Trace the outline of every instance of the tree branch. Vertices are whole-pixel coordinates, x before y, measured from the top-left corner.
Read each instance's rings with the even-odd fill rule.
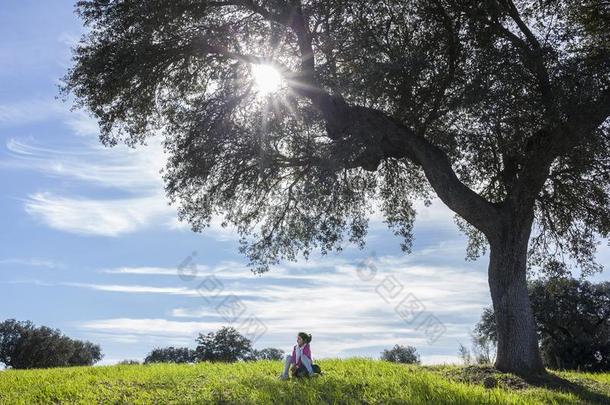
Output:
[[[293,5],[293,17],[290,26],[297,37],[297,41],[301,57],[301,68],[306,80],[310,83],[315,83],[314,73],[315,65],[314,54],[312,46],[312,38],[307,21],[303,13],[300,0],[290,0]]]
[[[517,24],[519,30],[523,33],[527,40],[525,41],[505,27],[498,21],[497,16],[494,22],[497,30],[503,37],[507,39],[520,50],[524,63],[536,78],[540,89],[543,103],[547,109],[548,121],[551,122],[558,120],[559,116],[555,98],[552,89],[548,72],[545,66],[541,47],[539,42],[535,36],[521,18],[517,8],[511,0],[502,0],[500,2],[504,7],[513,21]]]
[[[522,33],[524,34],[531,46],[534,50],[539,52],[541,49],[540,43],[535,36],[524,22],[521,17],[515,5],[512,0],[505,0],[502,2],[506,3],[506,7],[508,10],[509,14],[513,20],[517,25]]]
[[[606,89],[595,102],[585,104],[575,108],[575,113],[564,122],[557,122],[553,127],[542,130],[529,140],[529,144],[525,149],[529,152],[521,169],[515,186],[512,193],[507,197],[508,209],[522,211],[533,205],[550,173],[550,167],[555,159],[581,144],[587,142],[599,126],[603,124],[610,115],[610,89]]]
[[[359,106],[349,106],[340,96],[332,96],[326,93],[322,93],[311,99],[314,104],[321,112],[325,120],[329,137],[335,141],[340,148],[353,148],[354,144],[366,144],[365,151],[352,160],[344,163],[347,168],[360,167],[373,172],[382,160],[389,158],[405,158],[422,168],[428,180],[440,199],[451,209],[489,237],[494,234],[497,228],[493,224],[497,221],[499,212],[496,207],[462,183],[456,175],[446,154],[439,148],[424,138],[417,135],[413,129],[405,126],[378,110]]]
[[[443,79],[438,89],[436,97],[434,99],[433,104],[428,115],[425,119],[422,126],[421,133],[425,134],[426,130],[437,117],[438,111],[441,105],[443,97],[454,78],[458,62],[459,48],[459,39],[457,35],[459,31],[460,22],[458,21],[454,27],[454,25],[446,9],[440,1],[434,1],[441,16],[443,26],[446,32],[448,43],[447,55],[448,59],[447,74]]]

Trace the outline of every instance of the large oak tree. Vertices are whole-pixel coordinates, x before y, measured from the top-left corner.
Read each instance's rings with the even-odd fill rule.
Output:
[[[610,23],[608,2],[591,0],[481,1],[441,0],[218,0],[79,0],[76,8],[89,30],[74,50],[74,66],[66,76],[64,90],[98,117],[102,143],[137,145],[156,133],[164,137],[169,160],[164,176],[169,199],[179,205],[179,215],[197,231],[205,229],[213,215],[220,214],[242,234],[240,251],[247,255],[254,270],[263,272],[281,259],[294,260],[299,252],[340,250],[344,237],[363,247],[372,200],[377,199],[389,226],[403,239],[402,250],[410,251],[415,199],[430,200],[435,194],[457,215],[459,225],[470,237],[469,254],[474,256],[490,248],[489,282],[498,331],[497,368],[523,374],[543,372],[526,285],[527,264],[543,265],[545,260],[571,259],[587,272],[599,268],[593,259],[597,239],[610,233],[609,185],[610,181]],[[283,87],[271,94],[263,94],[252,81],[253,65],[272,65],[282,73]]]

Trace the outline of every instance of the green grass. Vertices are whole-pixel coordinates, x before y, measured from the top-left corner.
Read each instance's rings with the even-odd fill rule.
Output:
[[[610,403],[610,374],[563,372],[552,373],[549,379],[533,385],[521,381],[518,377],[500,373],[488,368],[468,368],[453,366],[406,366],[372,360],[355,358],[346,360],[322,360],[318,362],[325,374],[317,378],[285,381],[277,380],[282,363],[267,361],[227,364],[202,363],[194,365],[176,365],[170,364],[87,367],[35,370],[8,370],[0,373],[0,404],[37,403],[182,403],[261,404],[293,403],[308,404],[390,404],[394,403],[435,404],[559,404]],[[494,378],[495,388],[485,388],[481,382],[486,378]]]

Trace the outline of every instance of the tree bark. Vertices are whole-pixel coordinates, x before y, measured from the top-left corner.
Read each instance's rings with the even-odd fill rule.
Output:
[[[497,329],[497,354],[495,366],[499,371],[510,372],[524,376],[542,374],[546,372],[541,359],[538,343],[535,322],[528,294],[526,274],[527,250],[533,215],[525,221],[516,220],[516,214],[506,220],[494,238],[490,240],[490,260],[488,278],[496,321]]]

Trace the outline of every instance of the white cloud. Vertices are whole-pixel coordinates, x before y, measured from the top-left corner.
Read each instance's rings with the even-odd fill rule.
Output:
[[[157,287],[153,286],[131,285],[102,284],[86,283],[60,283],[59,285],[84,288],[100,291],[136,294],[157,294],[174,295],[191,296],[193,297],[201,295],[195,290],[184,287]]]
[[[59,119],[77,135],[82,135],[71,144],[60,148],[53,148],[36,142],[33,138],[23,139],[9,138],[6,143],[5,159],[0,160],[0,168],[34,170],[46,176],[61,180],[70,180],[70,185],[112,189],[126,195],[120,198],[102,198],[71,193],[45,190],[29,195],[24,204],[26,212],[53,228],[72,233],[108,236],[116,236],[142,230],[152,226],[160,226],[172,230],[189,230],[191,225],[178,221],[175,207],[169,207],[160,172],[166,161],[160,137],[152,137],[146,146],[131,148],[123,145],[107,148],[101,145],[96,138],[99,132],[96,122],[83,111],[70,112],[68,106],[57,101],[36,100],[0,106],[0,126],[29,124],[33,122]],[[224,241],[239,239],[233,226],[224,228],[220,225],[222,218],[213,216],[210,226],[202,233]]]
[[[332,269],[326,272],[315,272],[313,264],[326,267],[325,258],[312,258],[307,270],[290,267],[280,267],[261,277],[252,278],[244,267],[234,267],[225,263],[210,267],[200,274],[215,274],[224,287],[217,301],[207,301],[197,295],[198,280],[183,281],[184,286],[159,287],[135,285],[70,284],[71,286],[123,293],[181,295],[194,297],[193,306],[174,307],[168,315],[176,319],[110,319],[83,324],[88,329],[130,335],[136,329],[159,335],[170,329],[170,334],[188,338],[199,332],[213,331],[228,323],[215,306],[225,297],[234,293],[245,307],[242,318],[252,314],[264,322],[268,330],[257,345],[278,347],[288,349],[297,331],[308,330],[316,337],[316,354],[320,357],[344,357],[362,353],[378,354],[381,349],[398,343],[415,345],[420,351],[424,362],[437,362],[455,359],[458,339],[468,340],[468,333],[489,301],[489,296],[485,272],[464,266],[460,267],[424,266],[411,264],[408,257],[381,256],[373,261],[378,270],[372,281],[359,279],[356,264],[336,257]],[[424,311],[412,322],[405,321],[395,311],[396,305],[410,294],[414,295],[424,306]],[[429,315],[435,316],[445,325],[446,331],[438,341],[430,344],[420,323]],[[175,274],[175,269],[161,268],[121,268],[108,271],[124,274],[151,274],[166,275]],[[403,286],[396,295],[384,294],[380,283],[392,277]],[[232,326],[239,326],[239,320]]]
[[[112,148],[105,148],[93,139],[81,139],[73,145],[55,149],[39,144],[32,140],[9,139],[6,144],[8,158],[2,162],[2,166],[37,171],[44,175],[63,180],[70,180],[70,184],[92,186],[118,190],[126,195],[119,198],[107,198],[80,196],[70,196],[65,192],[61,193],[45,191],[32,194],[25,200],[24,207],[27,213],[53,228],[73,233],[114,236],[137,231],[155,225],[172,227],[176,217],[176,208],[168,206],[159,170],[165,165],[165,157],[159,139],[152,140],[149,145],[134,149],[123,145]],[[94,123],[83,113],[64,114],[65,121],[76,133],[89,134],[93,132]],[[0,111],[0,120],[19,121],[24,114],[19,107]],[[50,111],[60,111],[60,107],[52,107]]]
[[[12,166],[22,169],[35,170],[47,176],[79,181],[84,184],[117,189],[131,193],[146,192],[150,194],[163,192],[163,183],[159,172],[165,164],[165,157],[159,140],[157,140],[139,149],[133,149],[123,145],[112,148],[106,148],[90,140],[80,142],[75,146],[67,146],[60,149],[54,149],[38,144],[31,140],[27,142],[13,138],[8,140],[6,144],[10,159],[5,162],[5,166]]]
[[[52,269],[61,268],[65,266],[63,264],[54,260],[39,258],[10,258],[6,259],[0,259],[0,265],[14,265],[23,266],[40,267]]]
[[[0,167],[35,171],[58,180],[69,180],[70,187],[82,186],[111,189],[125,195],[119,198],[112,198],[84,195],[66,191],[41,191],[30,195],[25,200],[25,211],[48,226],[67,232],[108,236],[116,236],[145,229],[152,226],[159,226],[174,230],[184,230],[190,227],[177,221],[176,207],[169,207],[160,171],[167,164],[160,137],[149,138],[148,145],[135,148],[120,145],[110,148],[103,147],[96,138],[99,133],[96,121],[82,111],[70,112],[68,105],[58,101],[36,100],[0,106],[0,125],[22,125],[37,121],[61,120],[74,134],[81,136],[61,148],[54,148],[38,143],[32,137],[26,140],[13,138],[6,140],[6,158],[0,161]],[[223,240],[232,240],[237,238],[233,229],[220,227],[221,218],[213,218],[210,228],[204,229],[204,234],[215,236]],[[62,37],[62,41],[66,40],[73,41],[73,37]]]
[[[25,203],[25,209],[27,213],[53,228],[74,233],[107,236],[116,236],[138,230],[146,227],[160,219],[165,219],[172,214],[169,207],[163,204],[162,197],[154,196],[107,200],[67,198],[58,196],[48,193],[36,193],[28,198]]]
[[[57,283],[40,280],[20,280],[10,282],[13,283],[32,284],[40,286],[53,287],[61,286],[87,289],[104,292],[108,292],[132,294],[150,294],[183,296],[194,297],[202,299],[215,299],[220,301],[230,295],[243,300],[258,299],[267,296],[272,297],[282,295],[277,293],[277,287],[273,287],[259,288],[254,294],[239,288],[227,288],[223,287],[221,291],[216,290],[210,291],[203,286],[193,286],[196,288],[191,288],[180,286],[157,286],[145,285],[123,284],[84,283],[74,282],[61,282]]]
[[[84,111],[80,110],[75,111],[71,111],[70,103],[48,98],[26,100],[18,101],[8,104],[0,104],[0,126],[20,126],[33,123],[54,120],[59,120],[69,128],[72,129],[74,134],[81,136],[99,135],[100,131],[96,121]]]
[[[49,100],[29,100],[8,104],[0,104],[0,125],[19,125],[42,121],[50,119],[54,117],[58,114],[66,114],[67,108],[60,103]]]
[[[99,136],[100,132],[99,126],[96,120],[89,116],[83,111],[74,111],[70,116],[66,117],[65,124],[69,126],[74,134],[81,136]]]
[[[126,274],[149,275],[164,275],[179,276],[178,266],[169,268],[155,267],[122,267],[114,269],[106,269],[101,271],[102,273],[111,274]],[[197,271],[202,272],[206,271],[207,266],[198,266]],[[188,270],[190,271],[190,267]]]
[[[317,273],[301,271],[305,269],[318,270],[322,268],[326,268],[331,269],[339,265],[344,265],[350,263],[345,259],[336,259],[330,258],[325,259],[323,264],[319,261],[302,262],[302,266],[292,262],[287,262],[280,267],[276,267],[263,275],[255,274],[242,262],[227,260],[222,261],[215,265],[204,265],[198,264],[198,261],[205,260],[205,257],[200,258],[190,255],[184,259],[184,264],[178,263],[173,267],[122,267],[100,270],[101,273],[110,274],[162,275],[169,276],[177,276],[184,275],[189,279],[201,279],[214,275],[227,280],[240,280],[245,281],[254,279],[275,280],[321,280]]]
[[[216,301],[205,301],[197,290],[200,280],[183,281],[178,278],[172,280],[172,284],[151,285],[112,283],[49,283],[34,281],[37,285],[54,287],[61,286],[124,294],[152,294],[189,297],[193,299],[192,304],[173,308],[167,313],[168,317],[121,317],[83,321],[76,325],[98,341],[149,348],[169,345],[194,346],[196,334],[217,330],[230,324],[215,307],[226,295],[235,294],[247,309],[241,319],[231,325],[239,328],[244,316],[254,315],[265,323],[267,331],[256,343],[256,347],[276,347],[289,351],[297,331],[306,330],[314,335],[314,358],[362,355],[377,357],[382,349],[391,347],[395,344],[407,344],[416,346],[425,364],[456,362],[457,341],[468,341],[468,333],[489,301],[485,272],[464,266],[425,266],[412,264],[407,256],[380,256],[373,261],[378,270],[373,281],[362,280],[356,271],[357,262],[335,256],[329,271],[316,271],[328,266],[326,257],[312,257],[306,268],[299,268],[295,265],[279,267],[261,277],[253,276],[245,266],[229,261],[211,265],[199,265],[200,275],[215,274],[223,284],[223,291]],[[426,306],[422,317],[410,323],[402,320],[394,310],[397,303],[409,293],[413,294]],[[103,270],[107,274],[176,276],[176,269],[161,267],[123,267]],[[429,314],[434,315],[445,324],[446,332],[437,342],[429,343],[423,330],[418,328],[420,323]],[[404,286],[399,294],[388,302],[379,294],[381,281],[390,276],[394,277]]]
[[[17,139],[9,139],[6,145],[10,159],[3,162],[3,166],[37,171],[53,178],[75,180],[82,184],[119,190],[127,195],[120,198],[106,198],[63,195],[46,191],[32,194],[25,200],[24,207],[27,213],[53,228],[72,233],[108,236],[117,236],[159,226],[174,230],[190,229],[187,224],[178,222],[176,208],[168,205],[159,171],[165,164],[165,156],[159,139],[152,139],[148,145],[134,149],[123,145],[112,148],[105,148],[96,142],[84,141],[77,147],[54,149]],[[220,225],[222,218],[213,217],[210,226],[203,230],[203,234],[222,240],[235,240],[239,237],[232,226],[224,228]]]
[[[189,321],[173,321],[165,319],[129,318],[115,318],[86,321],[79,324],[80,328],[89,332],[97,333],[114,341],[129,343],[164,339],[164,345],[173,344],[177,341],[187,346],[194,346],[196,336],[200,333],[205,333],[217,330],[228,324],[224,320],[206,321],[199,322]],[[310,329],[316,337],[317,344],[313,346],[315,357],[345,357],[350,356],[349,352],[365,347],[391,347],[397,342],[396,334],[373,330],[362,326],[349,332],[353,335],[365,333],[370,336],[365,340],[355,339],[350,336],[338,335],[331,330],[328,325],[321,326],[328,331],[324,333],[316,333],[322,328]],[[255,347],[264,347],[271,346],[284,348],[287,352],[292,345],[293,339],[299,329],[281,330],[273,330],[269,327],[268,334],[274,333],[275,337],[264,336]],[[417,336],[402,340],[408,344],[420,346],[425,344],[425,339]],[[233,325],[245,335],[247,332],[238,325]],[[401,329],[395,332],[401,333]]]
[[[181,322],[171,321],[164,319],[145,319],[118,318],[114,319],[108,319],[87,321],[80,324],[80,328],[101,332],[128,334],[137,337],[144,335],[163,336],[185,336],[196,335],[197,333],[210,328],[217,329],[223,326],[223,323],[195,322]]]

